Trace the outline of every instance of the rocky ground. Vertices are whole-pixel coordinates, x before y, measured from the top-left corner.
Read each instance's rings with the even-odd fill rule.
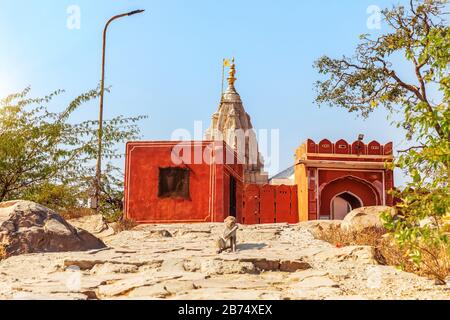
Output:
[[[354,247],[336,248],[327,243],[313,238],[309,231],[311,222],[297,225],[274,225],[242,226],[238,233],[238,253],[224,253],[218,256],[215,252],[215,240],[223,227],[219,224],[185,224],[140,226],[131,231],[125,231],[115,235],[107,231],[100,236],[109,248],[82,252],[31,254],[11,257],[0,262],[0,299],[229,299],[233,300],[248,299],[450,299],[450,286],[435,286],[433,281],[400,271],[392,267],[378,265],[374,262],[372,249],[368,247]],[[94,225],[95,216],[70,222],[74,225],[88,229]]]

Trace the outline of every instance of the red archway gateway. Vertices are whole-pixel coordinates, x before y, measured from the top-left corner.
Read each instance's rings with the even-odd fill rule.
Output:
[[[394,189],[394,181],[393,172],[389,165],[393,160],[393,146],[392,141],[384,145],[374,140],[368,144],[364,143],[362,135],[356,141],[352,143],[342,139],[334,143],[327,139],[322,140],[319,144],[310,139],[299,147],[296,152],[295,175],[295,183],[297,187],[299,221],[305,221],[319,219],[342,219],[350,210],[362,206],[393,205],[393,198],[389,191]]]
[[[320,193],[320,217],[323,218],[327,217],[333,219],[344,218],[340,213],[339,216],[334,217],[333,207],[340,202],[335,200],[337,199],[342,203],[346,202],[348,205],[348,210],[355,209],[362,206],[376,206],[382,204],[381,198],[378,192],[371,183],[359,178],[352,176],[346,176],[327,183],[322,189]]]

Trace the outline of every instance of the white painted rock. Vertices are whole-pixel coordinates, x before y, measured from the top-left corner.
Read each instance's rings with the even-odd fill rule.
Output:
[[[375,228],[380,229],[384,228],[383,222],[381,220],[381,214],[387,211],[392,215],[395,215],[395,211],[393,208],[385,206],[376,206],[374,207],[364,207],[356,209],[350,212],[344,219],[341,224],[341,228],[346,231],[350,231],[363,232],[369,229]]]

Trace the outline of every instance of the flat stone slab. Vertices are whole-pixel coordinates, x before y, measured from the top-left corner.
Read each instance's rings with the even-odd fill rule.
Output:
[[[328,243],[315,239],[309,231],[311,226],[307,224],[291,225],[284,224],[278,225],[243,226],[238,232],[238,252],[216,254],[215,241],[222,230],[222,224],[204,224],[142,225],[132,230],[102,238],[108,248],[83,252],[29,254],[11,257],[0,262],[0,299],[70,299],[75,300],[98,299],[186,299],[191,300],[214,299],[220,300],[253,299],[261,300],[286,299],[450,299],[450,290],[445,286],[435,286],[433,281],[386,266],[376,265],[371,247],[354,247],[336,248]],[[87,230],[99,220],[91,217],[71,224],[81,223]]]

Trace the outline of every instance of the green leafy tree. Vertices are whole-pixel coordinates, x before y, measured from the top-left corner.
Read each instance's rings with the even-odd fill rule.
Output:
[[[411,179],[404,188],[395,194],[401,201],[397,206],[400,218],[394,220],[387,217],[387,226],[394,234],[400,245],[406,249],[411,259],[419,265],[425,261],[434,260],[432,273],[441,280],[448,272],[448,259],[450,249],[446,227],[442,218],[449,214],[450,112],[449,108],[450,88],[449,66],[450,56],[450,32],[446,15],[447,1],[428,0],[424,2],[411,0],[408,8],[401,6],[382,11],[387,32],[376,38],[366,34],[360,37],[361,41],[352,57],[331,58],[324,56],[314,63],[316,68],[325,78],[317,83],[317,103],[341,107],[366,117],[375,109],[384,107],[393,115],[394,123],[406,131],[406,138],[412,147],[401,151],[394,165],[405,172]],[[400,72],[400,67],[410,68],[410,73]],[[430,223],[423,223],[427,218]],[[398,62],[401,57],[404,63]],[[438,254],[444,252],[444,257]]]
[[[48,105],[64,91],[56,91],[43,98],[28,98],[30,89],[26,88],[23,92],[11,95],[0,101],[0,201],[15,199],[28,199],[41,203],[58,210],[64,210],[85,205],[92,187],[94,174],[94,165],[96,156],[98,121],[85,121],[77,123],[70,122],[70,117],[75,110],[85,103],[100,96],[97,88],[79,96],[60,112],[50,112]],[[122,153],[117,148],[118,144],[137,138],[140,133],[136,123],[144,117],[125,118],[120,116],[104,122],[104,158],[108,161],[122,157]],[[107,184],[104,189],[113,194],[110,188],[116,188],[114,195],[120,197],[116,192],[122,192],[119,184],[110,185],[112,165],[108,163],[108,168],[103,177]]]
[[[109,163],[103,173],[103,178],[101,186],[101,190],[100,207],[104,216],[106,220],[110,222],[119,220],[123,218],[124,180],[122,172],[116,167]]]

